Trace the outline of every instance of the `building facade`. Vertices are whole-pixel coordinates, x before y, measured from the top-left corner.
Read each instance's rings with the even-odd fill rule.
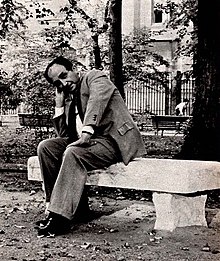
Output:
[[[182,57],[176,58],[175,53],[179,44],[178,38],[176,30],[167,28],[167,24],[170,19],[170,13],[165,12],[163,9],[158,8],[161,4],[166,6],[167,0],[122,0],[122,6],[123,4],[122,13],[122,30],[125,35],[132,33],[134,29],[139,29],[146,28],[152,31],[152,35],[151,40],[152,50],[161,55],[170,62],[170,67],[168,68],[163,67],[162,70],[175,71],[180,71],[182,72],[190,70],[192,65],[192,59],[188,57]],[[175,3],[182,1],[180,0],[176,0]],[[193,28],[189,28],[190,31]]]

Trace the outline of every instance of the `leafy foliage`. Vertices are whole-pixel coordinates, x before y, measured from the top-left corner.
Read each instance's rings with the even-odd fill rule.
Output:
[[[80,6],[80,1],[73,0],[69,0],[70,5],[63,8],[63,9],[60,11],[65,13],[66,17],[64,21],[65,22],[73,21],[73,16],[74,18],[77,13],[79,15],[82,20],[86,23],[90,32],[92,43],[92,47],[94,58],[94,67],[98,69],[102,69],[103,68],[102,63],[100,46],[99,39],[100,35],[107,32],[108,27],[111,20],[110,21],[109,12],[109,8],[111,1],[109,0],[105,1],[101,1],[101,5],[99,5],[100,10],[103,10],[103,6],[105,6],[103,21],[103,22],[98,21],[98,19],[87,12],[84,10],[87,9],[82,7],[84,6]],[[101,17],[100,13],[98,17]]]
[[[44,63],[46,63],[47,59],[54,56],[51,52],[46,50],[46,46],[41,42],[36,43],[34,37],[27,36],[26,30],[22,32],[23,36],[22,38],[18,36],[14,33],[7,36],[11,44],[14,48],[13,52],[5,52],[5,59],[8,59],[16,61],[12,66],[13,69],[8,76],[7,82],[13,92],[12,98],[14,102],[14,104],[19,105],[20,103],[24,103],[27,110],[33,113],[48,114],[52,114],[54,96],[52,88],[48,84],[44,78],[41,68],[45,66]],[[25,47],[22,50],[18,47],[22,45]],[[18,32],[19,35],[21,32]]]
[[[124,36],[123,41],[123,60],[124,82],[131,81],[129,80],[135,79],[145,81],[150,78],[161,80],[162,83],[164,74],[158,68],[162,65],[167,66],[170,64],[163,57],[154,52],[150,50],[151,43],[150,40],[151,32],[145,28],[140,30],[136,30],[128,36]]]
[[[82,47],[79,47],[81,52],[84,53],[85,51],[82,49],[86,49],[87,54],[93,54],[93,60],[90,65],[97,68],[101,68],[101,57],[99,43],[99,36],[107,31],[108,27],[109,20],[108,15],[108,11],[109,1],[102,1],[95,6],[92,7],[96,9],[96,12],[93,8],[93,14],[89,14],[88,10],[91,4],[91,0],[86,3],[84,1],[75,1],[69,0],[69,4],[64,5],[57,14],[52,12],[48,9],[47,9],[39,3],[35,3],[35,16],[38,20],[40,24],[44,25],[50,25],[50,27],[45,27],[41,36],[45,37],[46,41],[51,44],[52,48],[59,49],[62,51],[62,48],[67,48],[75,50],[76,47],[73,45],[74,41],[78,41],[77,38],[80,38]],[[56,26],[51,26],[48,17],[53,17],[58,19],[58,22]],[[99,21],[103,20],[101,14],[105,6],[105,2],[106,2],[106,8],[104,12],[104,18],[103,23]],[[97,5],[100,11],[97,12]],[[96,15],[94,17],[94,12]]]
[[[37,114],[53,114],[54,100],[54,88],[48,84],[44,78],[43,73],[39,71],[35,71],[37,72],[27,73],[25,76],[23,72],[18,72],[13,75],[11,79],[11,85],[14,91],[14,95],[19,103],[24,102],[26,107],[26,110],[32,113]]]
[[[185,40],[184,44],[179,45],[179,47],[176,53],[177,56],[183,56],[181,55],[190,56],[195,55],[196,50],[197,38],[197,28],[198,6],[198,0],[184,0],[177,3],[175,1],[169,0],[166,5],[163,5],[163,9],[171,14],[170,20],[168,24],[168,28],[171,28],[177,30],[178,37],[181,42],[185,37],[186,41]]]
[[[28,15],[28,11],[22,4],[17,2],[13,0],[2,0],[0,3],[0,37],[5,38],[7,33],[12,30],[16,29],[16,30],[20,28],[18,27],[25,27],[24,21],[27,19]]]
[[[150,78],[156,79],[163,83],[164,83],[164,73],[160,71],[159,67],[169,65],[167,61],[161,56],[151,50],[151,44],[150,40],[154,32],[146,29],[147,28],[142,28],[141,30],[137,31],[123,38],[123,49],[124,81],[126,82],[134,78],[140,80],[145,81]],[[196,53],[197,33],[197,0],[184,0],[177,3],[175,1],[169,0],[164,3],[155,3],[154,10],[162,11],[170,15],[170,20],[167,25],[167,28],[157,32],[157,34],[161,34],[170,29],[176,30],[178,38],[177,39],[179,43],[176,52],[176,57],[188,56],[191,57]]]

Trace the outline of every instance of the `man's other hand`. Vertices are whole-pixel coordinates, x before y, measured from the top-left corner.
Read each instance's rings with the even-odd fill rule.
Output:
[[[91,145],[92,145],[91,142],[91,138],[92,134],[86,133],[83,132],[80,138],[80,139],[77,140],[77,141],[70,143],[67,147],[67,148],[73,146],[80,146],[85,147]]]

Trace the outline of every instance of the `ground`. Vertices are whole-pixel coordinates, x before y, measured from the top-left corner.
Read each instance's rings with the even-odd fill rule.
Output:
[[[210,194],[207,203],[206,210],[209,227],[195,227],[179,228],[171,233],[157,232],[153,231],[156,216],[150,192],[89,187],[89,195],[91,208],[96,215],[96,219],[86,224],[80,224],[67,235],[53,238],[37,238],[34,222],[44,217],[44,196],[39,182],[31,182],[27,180],[26,163],[29,156],[36,155],[36,148],[39,141],[35,132],[21,128],[2,127],[0,133],[0,261],[12,260],[27,261],[51,261],[72,260],[123,261],[150,260],[183,261],[187,260],[194,261],[220,260],[220,221],[215,225],[215,214],[220,211],[220,192]],[[160,137],[152,134],[143,136],[147,150],[146,157],[171,158],[178,152],[183,141],[181,136],[175,135]]]
[[[209,201],[206,210],[209,227],[195,227],[179,228],[172,232],[156,232],[153,230],[155,219],[155,210],[152,202],[150,192],[146,193],[131,191],[127,193],[121,190],[99,191],[93,188],[89,188],[90,203],[91,209],[97,214],[95,219],[86,224],[81,224],[74,228],[69,234],[52,238],[38,238],[34,226],[35,221],[44,217],[44,196],[39,182],[31,182],[27,181],[26,173],[4,173],[0,175],[0,248],[0,261],[13,260],[25,261],[52,260],[92,260],[105,261],[116,260],[120,261],[127,260],[133,261],[138,260],[165,260],[169,261],[190,260],[210,260],[214,261],[220,260],[220,225],[214,228],[209,226],[214,220],[216,212],[220,211],[220,206],[213,201]]]

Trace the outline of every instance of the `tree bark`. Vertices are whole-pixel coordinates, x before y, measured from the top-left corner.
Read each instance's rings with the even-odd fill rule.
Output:
[[[94,59],[95,67],[96,69],[100,69],[102,68],[100,51],[99,42],[99,36],[98,34],[94,34],[93,36],[92,34],[93,45],[93,49]]]
[[[125,99],[125,95],[123,85],[122,61],[122,31],[121,27],[122,5],[122,0],[111,0],[110,6],[111,24],[109,31],[109,48],[110,70],[110,77],[112,81],[116,86],[124,99]]]
[[[220,22],[220,0],[213,0],[211,4],[209,0],[198,0],[198,39],[197,52],[195,55],[195,64],[194,68],[196,89],[195,92],[195,101],[193,107],[193,117],[188,135],[186,137],[181,152],[178,157],[185,159],[208,160],[220,160],[220,36],[218,25]]]

